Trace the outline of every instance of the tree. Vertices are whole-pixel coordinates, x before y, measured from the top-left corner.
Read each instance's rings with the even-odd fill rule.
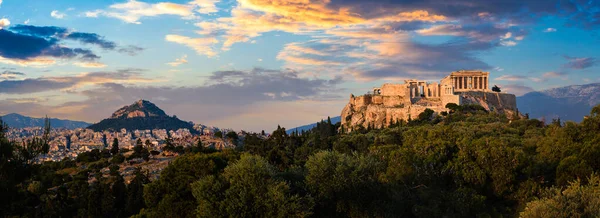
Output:
[[[139,167],[135,169],[134,174],[135,175],[133,179],[127,187],[127,200],[126,204],[125,209],[129,215],[138,214],[141,209],[145,207],[144,201],[143,194],[144,185],[150,183],[150,180],[148,179],[148,175],[141,171]]]
[[[381,165],[378,160],[373,157],[364,155],[355,155],[351,156],[333,151],[322,151],[315,154],[308,159],[305,166],[308,172],[305,181],[306,185],[311,194],[316,198],[317,209],[314,211],[331,216],[341,215],[340,212],[349,216],[363,217],[377,210],[369,210],[377,207],[382,203],[384,194],[377,191],[380,186],[377,182],[377,175],[381,169]],[[354,196],[362,196],[359,198]]]
[[[221,131],[217,131],[214,133],[214,137],[219,138],[223,138],[223,133]]]
[[[557,218],[578,217],[597,217],[600,212],[600,178],[594,174],[590,176],[588,185],[582,185],[582,183],[579,179],[572,182],[569,185],[566,189],[562,190],[558,188],[552,188],[544,193],[545,197],[540,199],[529,202],[523,212],[521,212],[520,216],[525,218],[534,217],[553,217]]]
[[[282,180],[276,178],[276,169],[267,162],[264,158],[254,155],[243,155],[239,161],[225,168],[223,176],[207,176],[192,184],[192,191],[194,196],[197,200],[199,205],[196,211],[199,217],[304,217],[310,216],[313,203],[311,196],[301,196],[293,193],[289,184]]]
[[[497,85],[495,85],[492,87],[492,91],[495,92],[501,92],[500,86],[499,88]]]
[[[111,149],[111,154],[115,155],[119,153],[119,145],[118,138],[115,137],[113,140],[113,141]]]
[[[178,157],[161,172],[159,179],[146,185],[143,190],[144,201],[147,209],[143,214],[149,217],[196,217],[196,213],[195,209],[197,205],[191,189],[190,184],[208,175],[215,175],[224,169],[227,164],[228,158],[225,154],[221,153],[209,154],[195,153],[197,154],[186,154]]]
[[[432,110],[428,108],[423,112],[418,115],[418,120],[423,122],[427,122],[430,121],[433,116],[435,112]]]
[[[226,134],[226,138],[228,138],[234,141],[235,143],[238,139],[238,136],[236,132],[235,131],[231,131]]]

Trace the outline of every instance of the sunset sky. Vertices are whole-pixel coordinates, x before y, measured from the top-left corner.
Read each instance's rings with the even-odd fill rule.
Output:
[[[176,115],[181,119],[207,125],[255,131],[274,129],[278,125],[289,128],[317,121],[328,116],[338,116],[351,93],[360,95],[385,82],[399,82],[411,78],[435,81],[455,70],[478,69],[491,72],[490,83],[518,96],[527,92],[568,85],[600,82],[600,1],[588,0],[501,0],[479,1],[453,0],[221,0],[152,1],[148,0],[0,0],[0,114],[15,113],[37,117],[46,115],[59,118],[97,122],[110,116],[112,112],[139,99],[149,100],[171,115]]]

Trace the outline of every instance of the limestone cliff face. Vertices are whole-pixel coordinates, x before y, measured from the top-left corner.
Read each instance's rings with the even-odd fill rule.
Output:
[[[148,101],[144,100],[138,100],[133,105],[125,106],[114,112],[111,117],[113,119],[125,118],[148,117],[165,117],[167,116],[165,112],[152,103]]]
[[[343,109],[341,115],[341,123],[345,130],[353,130],[360,126],[366,128],[370,126],[377,128],[383,128],[389,126],[391,122],[396,122],[400,120],[407,120],[417,118],[419,114],[423,112],[427,109],[430,109],[437,113],[448,111],[445,107],[443,98],[439,98],[429,99],[425,98],[412,100],[401,96],[393,96],[365,95],[356,97],[351,94],[349,103]],[[515,95],[505,93],[485,92],[472,91],[460,93],[457,97],[460,104],[475,104],[483,106],[487,110],[505,114],[511,118],[517,110],[516,99]]]

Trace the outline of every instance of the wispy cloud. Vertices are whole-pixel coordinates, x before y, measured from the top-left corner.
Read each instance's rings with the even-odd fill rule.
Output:
[[[183,55],[181,58],[177,58],[175,61],[167,63],[167,64],[172,66],[174,67],[179,66],[179,65],[188,63],[187,59],[187,55]]]
[[[66,17],[67,15],[64,13],[62,13],[57,10],[53,10],[52,12],[51,10],[50,16],[57,19],[62,19]]]
[[[519,81],[529,79],[529,77],[518,75],[503,75],[499,77],[494,80],[505,81]]]
[[[595,65],[599,62],[596,58],[588,57],[577,57],[563,56],[569,61],[563,66],[570,69],[573,69],[580,70],[584,69],[589,68]]]
[[[215,38],[191,38],[186,36],[176,35],[167,35],[165,38],[166,41],[173,42],[175,43],[184,45],[189,47],[195,50],[198,54],[205,55],[209,57],[213,57],[217,55],[217,53],[213,50],[212,45],[218,43],[218,40]]]
[[[104,10],[95,10],[84,12],[85,17],[95,18],[99,16],[105,16],[119,19],[127,23],[137,24],[141,24],[140,20],[144,17],[153,17],[163,15],[172,15],[181,17],[185,19],[194,18],[196,13],[203,14],[208,14],[217,12],[218,8],[214,5],[220,1],[218,0],[195,0],[191,1],[186,4],[182,4],[167,2],[150,3],[134,0],[128,0],[127,2],[110,5],[108,9]]]
[[[6,71],[0,72],[0,79],[15,79],[17,78],[25,75],[24,73],[20,72],[13,71],[9,70],[4,70]]]
[[[554,28],[548,28],[543,31],[547,33],[550,32],[555,32],[558,30]]]
[[[112,71],[106,71],[83,73],[72,76],[28,78],[21,80],[6,80],[0,81],[0,93],[9,94],[25,94],[56,90],[71,90],[86,85],[98,85],[106,83],[127,83],[154,82],[157,80],[145,78],[141,76],[141,70],[137,69],[122,69],[124,70]]]

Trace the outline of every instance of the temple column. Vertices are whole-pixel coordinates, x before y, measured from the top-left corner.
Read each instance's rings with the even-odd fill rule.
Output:
[[[457,86],[457,82],[456,77],[452,77],[452,87],[456,87]]]
[[[483,77],[480,77],[479,80],[479,89],[482,89],[483,91]]]
[[[487,91],[488,87],[488,77],[484,77],[484,89],[486,89]]]

